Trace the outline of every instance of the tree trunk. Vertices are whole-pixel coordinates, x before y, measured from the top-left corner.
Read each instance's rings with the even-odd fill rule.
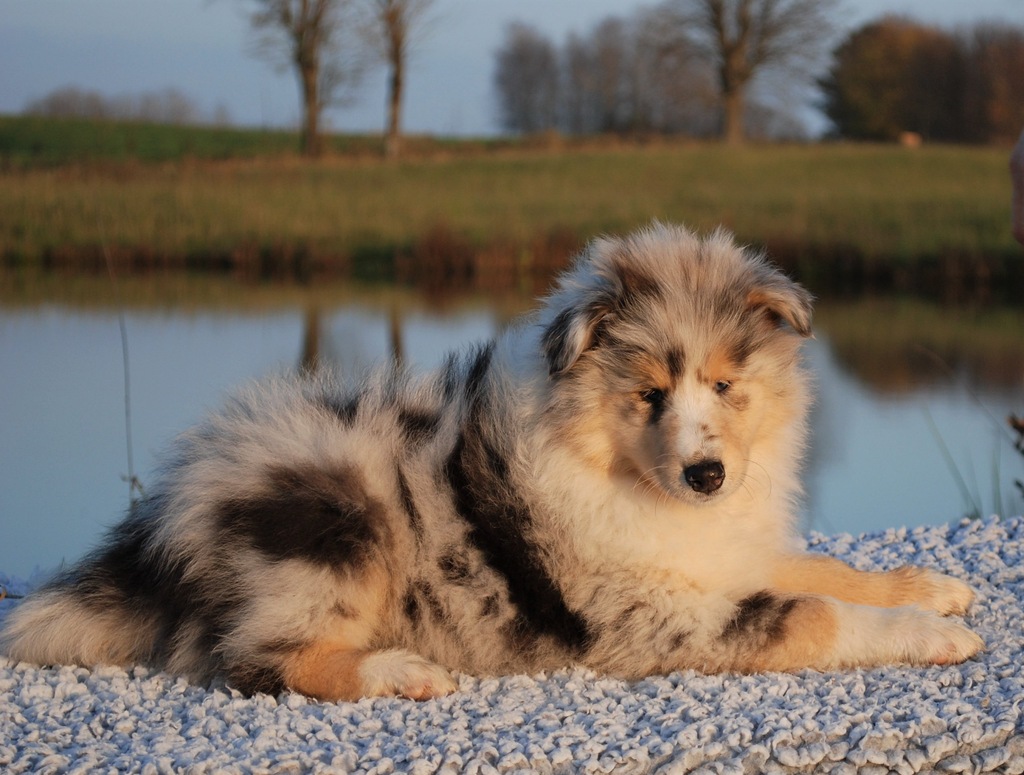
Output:
[[[741,0],[730,12],[722,2],[709,2],[710,16],[717,47],[721,58],[718,75],[721,94],[722,136],[725,143],[732,146],[741,145],[744,141],[744,106],[745,88],[752,74],[752,68],[749,60],[752,24],[751,17],[751,0]],[[727,12],[734,14],[734,24],[730,25],[726,17]]]
[[[397,55],[392,60],[389,87],[388,118],[387,134],[385,140],[385,154],[387,158],[396,158],[400,155],[401,135],[401,113],[404,79],[404,63],[402,55]]]
[[[385,147],[386,158],[397,158],[400,152],[401,115],[404,81],[404,73],[410,8],[407,2],[390,1],[384,7],[382,19],[385,32],[386,48],[386,57],[390,66]]]
[[[319,77],[319,69],[316,62],[305,61],[299,63],[301,85],[303,101],[303,115],[301,135],[301,145],[303,154],[312,157],[318,157],[322,150],[322,143],[320,135],[320,112],[321,108],[318,85]]]
[[[745,142],[744,122],[744,91],[742,87],[734,87],[722,94],[722,118],[723,124],[722,129],[723,139],[727,145],[736,146],[741,145]]]

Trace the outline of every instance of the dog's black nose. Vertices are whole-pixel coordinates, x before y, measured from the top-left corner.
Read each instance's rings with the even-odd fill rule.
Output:
[[[707,460],[684,468],[683,476],[686,483],[690,488],[699,493],[708,494],[715,492],[722,486],[725,476],[725,469],[721,462],[716,460]]]

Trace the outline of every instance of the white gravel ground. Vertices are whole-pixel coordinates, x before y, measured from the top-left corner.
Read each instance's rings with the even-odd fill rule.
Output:
[[[889,568],[908,563],[926,564],[969,581],[980,594],[967,622],[986,640],[987,652],[963,665],[922,669],[892,668],[826,673],[705,676],[686,671],[629,684],[576,668],[536,676],[460,677],[460,692],[423,704],[389,698],[331,705],[293,694],[247,699],[224,687],[196,687],[181,679],[142,668],[38,668],[0,658],[0,772],[165,772],[232,773],[366,772],[753,773],[796,772],[1024,772],[1024,518],[850,536],[811,536],[811,547],[843,558],[864,569]],[[27,583],[0,574],[0,582],[14,592],[26,591]],[[0,601],[0,618],[18,601]]]

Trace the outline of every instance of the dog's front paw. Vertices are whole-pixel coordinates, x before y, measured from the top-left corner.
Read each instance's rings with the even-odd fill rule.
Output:
[[[943,616],[952,615],[961,615],[966,613],[974,599],[975,593],[968,585],[958,579],[925,568],[905,567],[893,572],[899,579],[903,593],[901,603],[911,605],[935,612]]]
[[[887,610],[879,645],[889,654],[885,660],[921,665],[944,665],[962,662],[983,650],[984,644],[980,637],[958,620],[945,618],[931,611],[923,610],[913,606]]]
[[[885,609],[860,606],[846,606],[841,609],[840,636],[837,642],[840,664],[848,666],[857,665],[909,664],[918,665],[944,665],[962,662],[984,649],[984,642],[959,620],[942,617],[935,612],[912,606]]]
[[[963,662],[983,650],[984,644],[978,635],[958,621],[934,616],[926,612],[910,634],[908,661],[918,664],[930,664],[945,665]]]

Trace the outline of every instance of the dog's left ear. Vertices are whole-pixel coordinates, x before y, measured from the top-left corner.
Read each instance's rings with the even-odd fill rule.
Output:
[[[784,320],[799,336],[808,337],[812,334],[811,325],[813,296],[801,286],[776,270],[770,270],[769,274],[748,293],[747,298],[748,309],[752,311],[760,311],[767,314],[768,318],[777,324]]]

